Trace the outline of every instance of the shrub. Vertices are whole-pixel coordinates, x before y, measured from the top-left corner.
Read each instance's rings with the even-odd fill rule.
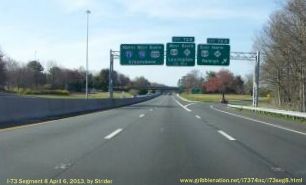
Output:
[[[148,93],[148,90],[146,89],[140,89],[138,93],[140,95],[144,95]]]
[[[35,91],[29,92],[29,94],[42,95],[54,95],[67,96],[69,95],[69,91],[65,90],[43,90],[39,91]]]
[[[33,90],[26,88],[20,88],[17,90],[18,89],[14,89],[14,93],[15,92],[22,95],[53,95],[68,96],[70,94],[69,91],[65,90]]]

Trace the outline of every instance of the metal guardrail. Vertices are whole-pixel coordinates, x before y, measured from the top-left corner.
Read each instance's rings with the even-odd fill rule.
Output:
[[[277,109],[266,108],[254,107],[248,106],[234,105],[228,104],[228,107],[243,109],[256,111],[259,112],[264,112],[278,114],[286,116],[288,116],[300,118],[306,119],[306,113],[302,112],[293,111],[289,111]]]

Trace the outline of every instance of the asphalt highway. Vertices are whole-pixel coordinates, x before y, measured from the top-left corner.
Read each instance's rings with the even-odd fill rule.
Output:
[[[46,179],[50,185],[51,180],[61,180],[60,184],[100,184],[106,183],[128,185],[165,185],[188,184],[240,184],[268,184],[305,184],[306,178],[306,136],[305,127],[297,124],[270,118],[266,118],[229,109],[222,105],[185,101],[174,95],[163,95],[149,101],[125,107],[30,125],[5,129],[0,130],[0,184],[21,184],[27,182],[22,180],[37,180],[36,184],[45,184],[40,179]],[[208,183],[203,181],[214,180],[232,180],[232,183]],[[299,183],[300,179],[304,183]]]

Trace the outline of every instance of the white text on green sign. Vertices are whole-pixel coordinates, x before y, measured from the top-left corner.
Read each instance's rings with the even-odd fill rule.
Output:
[[[228,66],[230,63],[230,45],[226,45],[206,44],[199,44],[197,48],[197,64],[200,65],[221,65]]]
[[[120,64],[123,65],[163,65],[164,63],[164,45],[162,44],[121,44],[120,49]]]
[[[194,42],[195,40],[195,38],[193,37],[189,37],[177,36],[173,36],[172,38],[172,42]]]
[[[195,64],[195,44],[193,43],[167,43],[166,54],[166,65],[169,66],[194,66]]]
[[[207,44],[229,44],[230,40],[231,39],[223,38],[207,38]]]

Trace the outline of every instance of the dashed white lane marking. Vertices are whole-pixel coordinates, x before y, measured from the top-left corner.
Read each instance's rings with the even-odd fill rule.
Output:
[[[112,138],[121,132],[123,129],[120,128],[114,131],[108,135],[103,138],[105,139],[111,139]]]
[[[211,105],[210,107],[214,110],[227,114],[232,116],[241,118],[252,121],[260,123],[266,125],[276,128],[277,128],[291,132],[299,134],[306,136],[306,133],[291,129],[281,126],[277,125],[262,121],[254,119],[239,115],[232,113],[231,113],[217,109]]]
[[[223,131],[222,130],[218,130],[218,132],[229,140],[233,141],[235,140],[237,140]]]
[[[196,118],[200,119],[202,118],[198,115],[195,115]]]
[[[140,118],[144,117],[146,115],[144,114],[140,114],[139,117]]]
[[[175,102],[187,111],[190,112],[192,111],[183,105],[173,97],[172,97]]]
[[[152,112],[153,110],[151,107],[150,111]]]
[[[271,170],[275,172],[284,172],[285,170],[279,167],[272,167]]]
[[[71,167],[71,163],[59,163],[61,164],[56,165],[54,169],[61,169],[62,170],[67,169],[70,165]]]

